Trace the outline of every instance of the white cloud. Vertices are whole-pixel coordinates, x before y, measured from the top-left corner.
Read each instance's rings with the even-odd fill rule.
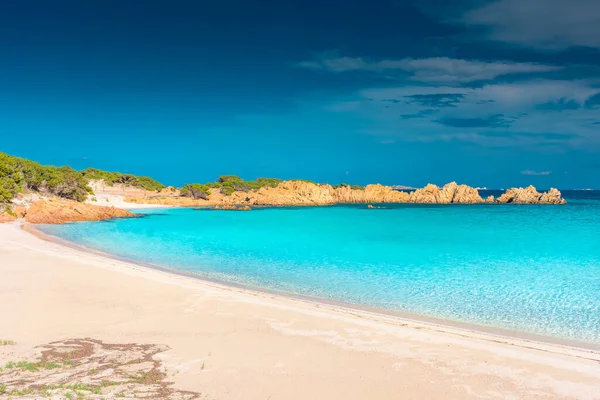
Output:
[[[468,24],[481,25],[489,28],[489,38],[500,41],[547,49],[562,49],[574,46],[583,46],[595,48],[600,47],[600,4],[598,0],[498,0],[467,13],[462,21]]]
[[[552,174],[552,171],[540,171],[528,170],[525,170],[521,171],[522,176],[523,175],[536,176],[547,176]]]
[[[448,84],[453,83],[470,82],[480,80],[490,80],[502,75],[530,73],[540,73],[560,70],[561,67],[531,63],[520,63],[508,61],[489,62],[474,60],[455,59],[444,57],[418,59],[406,58],[399,60],[393,60],[367,61],[361,58],[345,57],[340,57],[325,55],[314,61],[302,62],[297,65],[303,68],[333,72],[366,71],[370,72],[387,73],[395,71],[407,74],[411,80],[423,82]]]

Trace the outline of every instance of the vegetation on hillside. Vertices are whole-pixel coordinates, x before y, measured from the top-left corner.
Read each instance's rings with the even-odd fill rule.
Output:
[[[19,193],[31,191],[39,192],[45,194],[55,195],[63,198],[81,201],[85,200],[91,189],[87,186],[88,182],[81,173],[68,166],[61,167],[49,166],[44,166],[36,162],[16,157],[10,156],[4,153],[0,153],[0,202],[5,204],[9,202]]]
[[[236,191],[245,192],[257,191],[264,187],[277,187],[283,180],[276,178],[260,178],[251,181],[247,181],[235,175],[225,175],[219,177],[218,181],[201,184],[186,184],[181,190],[181,195],[197,199],[208,199],[211,189],[218,189],[222,194],[227,196]],[[354,190],[363,190],[364,187],[357,185],[351,185],[343,183],[338,185],[334,185],[333,188],[349,187]],[[313,180],[295,179],[296,181],[306,182],[316,184]]]
[[[33,161],[0,153],[0,205],[7,205],[18,193],[37,192],[47,195],[52,195],[67,199],[79,201],[84,201],[88,195],[93,193],[88,184],[90,179],[104,179],[107,184],[112,185],[118,183],[142,188],[151,191],[161,191],[165,186],[149,177],[138,177],[133,175],[102,171],[92,168],[82,171],[77,171],[68,166],[59,167],[51,166],[45,166]]]
[[[150,191],[159,191],[165,188],[164,185],[149,177],[145,176],[137,176],[130,174],[125,174],[117,172],[109,172],[100,170],[93,168],[89,168],[80,172],[87,180],[104,180],[105,183],[111,186],[115,184],[120,184],[137,187]]]
[[[186,184],[180,191],[180,195],[193,198],[194,200],[201,199],[207,200],[210,193],[210,189],[207,185],[197,184]]]
[[[336,189],[344,187],[349,187],[354,190],[364,190],[364,187],[360,185],[353,185],[342,183],[341,184],[335,185],[333,185],[333,188]]]
[[[283,180],[275,178],[261,178],[251,181],[246,181],[237,176],[231,175],[220,176],[217,181],[204,184],[188,184],[183,187],[180,194],[196,199],[201,198],[208,198],[211,189],[218,189],[223,194],[227,196],[232,194],[235,191],[247,192],[256,191],[263,187],[275,187]]]

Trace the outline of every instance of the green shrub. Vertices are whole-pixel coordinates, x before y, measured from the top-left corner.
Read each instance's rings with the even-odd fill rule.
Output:
[[[190,197],[196,200],[201,199],[208,200],[210,192],[210,188],[206,185],[198,184],[187,184],[179,191],[182,196]]]
[[[276,187],[280,182],[281,184],[282,180],[277,178],[257,178],[259,179],[255,180],[263,186]]]
[[[74,200],[81,201],[85,200],[89,190],[87,186],[88,180],[84,178],[82,174],[69,167],[65,167],[43,166],[36,162],[16,157],[10,156],[4,153],[0,153],[0,203],[7,203],[19,193],[25,191],[33,191],[51,194],[61,197]]]
[[[228,196],[234,193],[235,189],[231,187],[222,187],[221,189],[221,193],[226,196]]]
[[[225,176],[220,176],[218,182],[224,183],[227,182],[238,182],[243,181],[243,179],[237,176],[233,175],[223,175]]]
[[[134,186],[150,191],[161,191],[165,186],[149,177],[140,177],[130,174],[124,174],[116,172],[109,172],[91,168],[81,171],[77,171],[68,166],[59,167],[51,166],[44,166],[36,162],[13,156],[0,152],[0,204],[7,204],[19,193],[30,191],[53,195],[78,201],[84,201],[88,195],[94,195],[93,191],[88,185],[90,179],[103,179],[109,186],[118,183]]]
[[[342,184],[333,185],[334,190],[335,189],[343,187],[349,187],[354,190],[364,190],[364,187],[359,185],[351,185],[344,183],[340,183]]]

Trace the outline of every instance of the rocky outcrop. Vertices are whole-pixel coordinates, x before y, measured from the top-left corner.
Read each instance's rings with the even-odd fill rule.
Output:
[[[320,185],[309,182],[301,181],[284,181],[276,187],[263,187],[256,192],[256,205],[324,205],[333,204],[337,202],[334,196],[334,190],[332,186],[328,185]]]
[[[19,218],[23,218],[26,213],[26,208],[21,206],[15,206],[11,208],[8,208],[4,211],[0,212],[0,223],[13,222]],[[1,210],[3,206],[0,205]]]
[[[508,203],[517,204],[565,204],[566,202],[562,197],[560,191],[552,187],[547,193],[539,193],[533,185],[526,188],[510,188],[495,201],[499,203],[510,204]]]
[[[212,189],[207,199],[194,199],[173,195],[127,198],[126,201],[144,204],[156,204],[180,206],[210,207],[269,206],[299,206],[326,205],[342,203],[408,203],[431,204],[464,204],[491,203],[495,202],[494,197],[489,195],[484,201],[476,188],[451,182],[442,187],[430,184],[411,193],[395,190],[391,187],[378,184],[367,186],[363,189],[357,189],[346,186],[334,188],[330,185],[319,184],[303,181],[284,181],[276,187],[263,187],[257,191],[243,192],[238,191],[226,196],[217,189]],[[515,202],[520,203],[528,202],[548,204],[561,204],[565,202],[558,191],[552,188],[548,193],[540,194],[533,187],[525,189],[511,189],[495,201],[503,203]]]
[[[99,206],[69,200],[59,199],[39,200],[32,204],[25,215],[25,221],[37,224],[61,224],[69,222],[82,221],[95,221],[114,218],[131,217],[137,216],[126,210],[113,207]]]
[[[484,202],[478,192],[478,190],[466,185],[457,185],[454,181],[441,188],[433,184],[429,184],[422,189],[418,189],[410,194],[409,202],[413,203],[436,204],[449,204],[453,203],[470,204],[480,203]]]
[[[333,195],[337,203],[403,203],[408,202],[410,196],[408,193],[395,190],[391,187],[378,184],[372,184],[367,186],[363,189],[353,189],[348,186],[346,186],[335,189]]]
[[[561,193],[558,189],[554,188],[550,188],[547,192],[543,193],[539,200],[540,205],[541,204],[565,204],[566,200],[562,197]]]
[[[8,214],[10,213],[5,212],[0,212],[0,223],[6,223],[15,221],[17,218],[13,215]]]

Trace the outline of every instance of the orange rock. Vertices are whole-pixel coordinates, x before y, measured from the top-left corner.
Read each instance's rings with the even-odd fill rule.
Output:
[[[1,212],[3,213],[0,213],[0,223],[14,222],[16,219],[17,218],[5,212]]]
[[[48,200],[41,200],[33,203],[30,207],[25,217],[26,222],[38,224],[59,224],[78,221],[94,221],[113,218],[130,217],[137,216],[126,210],[113,207],[100,206],[76,202],[77,201],[58,199],[50,199]]]
[[[496,200],[498,203],[529,204],[565,204],[566,200],[561,195],[560,191],[552,187],[547,193],[539,193],[533,185],[526,188],[510,188]]]
[[[13,211],[17,216],[17,218],[22,218],[26,215],[27,211],[27,208],[20,206],[16,206]]]
[[[447,184],[442,188],[432,184],[429,184],[422,189],[418,189],[410,194],[410,203],[420,203],[443,204],[457,203],[468,204],[482,203],[483,200],[476,189],[466,185],[457,185],[455,181]]]
[[[447,204],[454,203],[471,204],[489,202],[494,202],[493,196],[483,199],[476,188],[465,185],[459,185],[454,182],[448,183],[443,188],[430,184],[411,193],[395,190],[391,187],[378,184],[368,185],[363,189],[354,189],[348,186],[339,187],[335,189],[329,185],[322,185],[304,181],[285,181],[274,187],[264,187],[255,192],[235,192],[228,196],[223,195],[220,190],[216,189],[211,190],[208,200],[200,199],[196,200],[175,195],[170,196],[138,197],[126,198],[125,201],[134,202],[142,204],[160,204],[187,207],[201,207],[220,206],[228,208],[232,206],[238,207],[243,206],[305,206],[326,205],[342,203],[406,203]],[[560,204],[565,203],[558,190],[552,189],[544,194],[538,193],[535,188],[531,187],[526,189],[511,189],[495,201],[500,202],[525,202],[549,204]]]

